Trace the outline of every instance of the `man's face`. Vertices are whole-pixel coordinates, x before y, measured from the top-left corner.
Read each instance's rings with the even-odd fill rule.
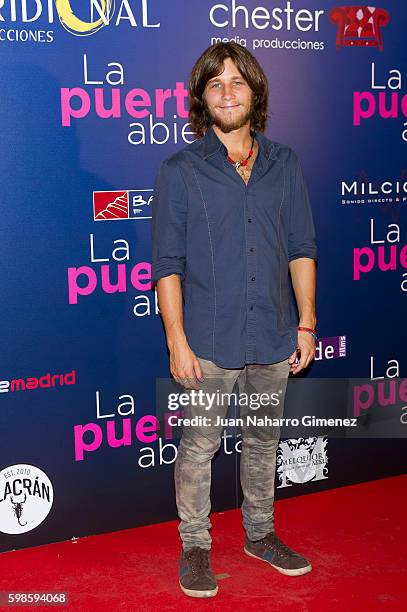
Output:
[[[247,124],[250,120],[252,114],[254,98],[253,93],[249,86],[231,59],[227,58],[224,62],[224,70],[220,75],[209,80],[206,85],[203,96],[203,100],[214,124],[226,133],[236,130]]]

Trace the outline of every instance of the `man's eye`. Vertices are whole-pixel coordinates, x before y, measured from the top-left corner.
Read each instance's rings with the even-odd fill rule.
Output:
[[[218,82],[211,84],[211,88],[221,87],[222,85],[222,83]],[[241,81],[233,81],[233,84],[236,85],[243,85],[243,82]]]

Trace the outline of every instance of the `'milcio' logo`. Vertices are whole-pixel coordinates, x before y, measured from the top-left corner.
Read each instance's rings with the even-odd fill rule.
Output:
[[[338,24],[338,28],[336,40],[336,47],[343,46],[377,46],[382,52],[383,48],[383,43],[380,28],[388,24],[390,19],[388,11],[384,9],[371,6],[341,6],[333,8],[330,12],[331,21]]]
[[[153,199],[153,189],[144,189],[146,190],[128,191],[113,191],[93,192],[93,212],[95,221],[106,220],[135,219],[151,219],[151,203]]]

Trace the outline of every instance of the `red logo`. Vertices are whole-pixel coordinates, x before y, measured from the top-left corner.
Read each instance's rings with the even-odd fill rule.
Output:
[[[108,191],[106,192],[93,192],[94,220],[129,219],[129,198],[128,191]]]
[[[341,6],[333,8],[330,12],[330,20],[338,24],[338,30],[336,40],[336,47],[343,46],[373,46],[378,47],[382,52],[383,48],[383,43],[381,33],[381,28],[389,23],[390,17],[388,11],[384,9],[371,6]]]

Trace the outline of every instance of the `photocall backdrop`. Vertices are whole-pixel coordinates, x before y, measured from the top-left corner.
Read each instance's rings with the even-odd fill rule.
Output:
[[[358,419],[359,430],[338,427],[333,433],[304,426],[282,432],[276,481],[278,499],[399,473],[404,469],[406,402],[406,354],[405,307],[407,287],[406,203],[407,199],[406,142],[407,138],[406,49],[404,39],[407,10],[402,2],[391,1],[375,6],[342,6],[333,1],[207,0],[5,0],[0,7],[1,252],[0,451],[0,552],[177,518],[172,477],[179,436],[156,420],[163,390],[171,387],[165,335],[151,283],[151,216],[155,178],[160,162],[195,139],[188,123],[187,82],[193,63],[206,47],[220,40],[234,40],[251,50],[265,69],[270,83],[270,115],[266,136],[291,146],[298,154],[308,186],[319,246],[317,358],[306,374],[289,381],[286,413],[291,416],[336,414],[336,409]],[[239,506],[241,499],[238,479],[239,433],[225,431],[221,449],[213,465],[212,510],[218,511]]]

